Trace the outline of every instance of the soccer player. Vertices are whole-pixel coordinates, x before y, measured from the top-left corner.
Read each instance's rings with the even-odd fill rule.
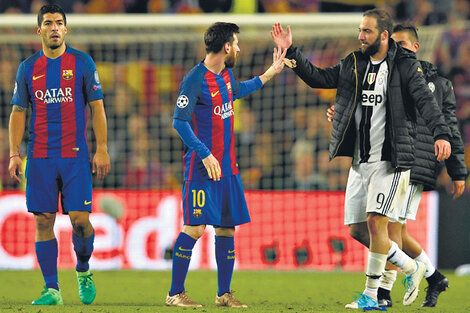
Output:
[[[423,190],[434,190],[436,183],[436,178],[440,167],[438,162],[432,161],[434,153],[433,139],[422,117],[417,115],[417,134],[415,162],[411,170],[410,181],[408,188],[406,201],[399,207],[400,212],[399,221],[392,220],[388,227],[390,239],[403,244],[403,250],[411,257],[426,264],[425,277],[428,283],[426,297],[421,306],[426,307],[432,307],[436,306],[438,296],[441,292],[446,290],[449,284],[448,279],[435,268],[426,253],[415,239],[407,232],[406,223],[407,219],[415,220],[421,196]],[[465,188],[465,180],[467,176],[467,171],[464,159],[464,148],[455,114],[456,103],[451,81],[438,75],[437,69],[433,64],[421,60],[420,62],[429,88],[433,93],[441,109],[447,123],[452,133],[451,142],[452,153],[445,162],[447,170],[453,181],[452,190],[455,199],[461,196]],[[392,37],[400,46],[416,53],[419,49],[418,31],[414,25],[403,23],[394,26]],[[378,290],[378,304],[387,307],[392,306],[390,291],[396,279],[397,271],[390,267],[386,267],[386,271],[381,279],[381,285]]]
[[[57,270],[57,242],[53,229],[60,195],[64,215],[68,213],[73,229],[73,242],[77,260],[76,272],[80,298],[83,303],[89,304],[94,300],[96,292],[88,262],[93,250],[94,230],[89,220],[92,200],[92,183],[89,152],[86,139],[86,103],[90,104],[92,115],[93,128],[98,148],[92,162],[93,171],[101,180],[110,171],[110,161],[107,149],[107,124],[101,87],[95,65],[90,56],[65,44],[65,37],[67,33],[66,16],[63,10],[57,5],[45,5],[39,10],[37,32],[42,42],[42,49],[21,63],[17,72],[9,125],[10,158],[9,169],[10,176],[20,182],[21,167],[20,146],[25,129],[26,111],[31,103],[32,113],[29,128],[30,133],[27,152],[26,181],[26,196],[28,211],[34,214],[36,225],[35,247],[38,260],[46,285],[42,296],[32,302],[33,305],[62,305],[63,301],[58,283]]]
[[[209,27],[204,34],[206,53],[205,59],[194,67],[183,79],[176,103],[173,125],[184,142],[184,174],[183,197],[184,226],[175,243],[173,251],[172,283],[165,302],[166,306],[195,307],[202,306],[189,298],[185,291],[184,283],[188,270],[193,248],[197,240],[203,235],[206,225],[213,225],[215,229],[215,253],[217,265],[218,289],[215,300],[216,306],[241,307],[248,307],[233,296],[230,286],[235,260],[234,236],[235,226],[250,222],[250,220],[235,154],[234,129],[234,101],[258,89],[283,69],[284,65],[283,61],[286,51],[274,49],[272,66],[261,76],[242,82],[236,80],[231,70],[235,65],[240,51],[238,38],[239,28],[236,24],[219,22]]]
[[[289,48],[286,57],[298,76],[312,88],[337,88],[332,136],[330,142],[330,159],[339,156],[348,156],[353,158],[346,189],[345,210],[345,224],[367,221],[370,237],[370,243],[366,273],[366,284],[364,292],[354,302],[347,304],[345,308],[360,309],[378,306],[377,293],[379,282],[387,260],[401,268],[407,276],[407,287],[403,302],[407,306],[416,300],[419,284],[425,272],[425,265],[410,258],[388,237],[387,228],[389,218],[398,218],[398,210],[393,209],[394,203],[400,203],[405,194],[409,179],[409,170],[414,161],[413,146],[412,112],[417,108],[432,131],[438,160],[447,159],[451,151],[449,141],[450,133],[435,99],[426,84],[420,65],[413,54],[401,48],[390,38],[393,23],[391,17],[386,11],[375,9],[364,12],[360,25],[358,38],[361,44],[360,50],[351,53],[337,65],[322,69],[316,67],[309,62],[296,47],[292,47],[292,35],[289,26],[286,33],[278,22],[273,27],[271,33],[276,45],[282,49]]]

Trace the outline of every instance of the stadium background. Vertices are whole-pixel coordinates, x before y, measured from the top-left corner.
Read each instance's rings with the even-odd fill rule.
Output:
[[[175,99],[183,75],[204,57],[202,34],[209,24],[219,20],[236,22],[241,26],[240,43],[241,50],[235,74],[241,80],[260,74],[271,64],[273,46],[269,34],[270,25],[278,20],[293,27],[294,44],[299,46],[314,64],[323,67],[333,65],[350,51],[357,48],[357,29],[363,10],[376,6],[389,9],[398,20],[414,20],[420,27],[421,50],[418,57],[436,63],[441,72],[453,81],[457,99],[457,113],[461,126],[469,168],[470,128],[470,78],[467,73],[470,62],[470,29],[468,22],[470,11],[468,1],[338,1],[213,1],[48,1],[65,5],[68,12],[79,13],[68,16],[68,44],[90,54],[96,62],[102,83],[108,120],[108,145],[113,169],[103,182],[94,180],[93,221],[97,234],[92,267],[105,269],[126,268],[151,269],[169,269],[173,241],[181,227],[182,142],[171,126]],[[342,223],[344,192],[350,160],[341,158],[328,163],[328,139],[331,127],[325,116],[326,108],[334,102],[335,90],[311,90],[289,70],[285,70],[261,90],[235,103],[236,117],[236,150],[253,222],[237,230],[238,269],[273,269],[363,270],[366,250],[351,239]],[[11,108],[10,103],[16,70],[20,62],[41,48],[40,41],[34,34],[36,16],[31,14],[43,1],[17,1],[0,2],[0,50],[0,181],[3,189],[0,199],[0,268],[37,268],[34,253],[34,224],[25,207],[23,188],[8,178],[8,120]],[[465,210],[470,200],[468,192],[458,202],[451,202],[446,195],[451,183],[445,174],[439,178],[439,191],[425,195],[417,221],[409,226],[433,259],[449,268],[470,262],[469,214]],[[71,268],[75,262],[70,243],[71,230],[67,216],[59,216],[56,225],[60,248],[59,267]],[[215,268],[210,228],[196,248],[191,268]],[[455,246],[464,251],[450,258],[442,252]],[[443,209],[446,220],[437,218]],[[89,136],[93,152],[93,138],[91,130]],[[250,12],[257,15],[238,15]]]

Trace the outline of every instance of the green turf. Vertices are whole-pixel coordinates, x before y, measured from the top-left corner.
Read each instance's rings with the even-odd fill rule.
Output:
[[[74,271],[59,271],[59,280],[65,305],[61,307],[47,306],[29,306],[30,301],[39,297],[43,282],[40,271],[2,271],[0,273],[0,312],[35,312],[39,313],[56,312],[139,312],[283,312],[345,312],[344,305],[352,301],[355,291],[362,291],[365,279],[362,273],[321,272],[301,271],[241,271],[235,272],[232,283],[232,289],[236,291],[236,297],[249,305],[248,309],[217,308],[213,305],[217,286],[216,273],[212,271],[191,271],[188,275],[186,286],[189,295],[195,300],[203,304],[204,308],[188,309],[165,307],[163,303],[170,285],[171,273],[167,271],[95,271],[94,275],[97,291],[96,299],[92,305],[82,305],[79,299]],[[458,277],[448,272],[444,272],[450,280],[450,290],[441,294],[437,308],[421,308],[420,305],[424,298],[426,282],[423,281],[418,299],[411,306],[405,307],[400,303],[405,289],[398,281],[392,293],[394,305],[388,312],[470,312],[470,276]]]

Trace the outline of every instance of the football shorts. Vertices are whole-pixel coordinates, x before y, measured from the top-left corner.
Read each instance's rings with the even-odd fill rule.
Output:
[[[406,197],[403,203],[399,204],[399,210],[400,212],[398,221],[390,219],[390,222],[399,222],[405,224],[407,219],[415,220],[417,213],[422,194],[424,186],[421,184],[417,184],[413,183],[408,185]]]
[[[404,171],[394,168],[389,161],[379,161],[379,162],[355,164],[350,168],[346,190],[345,203],[345,225],[348,225],[367,221],[367,213],[377,213],[388,217],[397,221],[400,212],[396,208],[398,203],[402,203],[405,198],[410,174],[409,170]]]
[[[86,211],[91,212],[92,190],[92,182],[90,160],[83,158],[31,158],[27,160],[26,169],[26,193],[27,207],[29,212],[36,212],[53,213],[58,212],[58,205],[59,193],[61,196],[61,201],[64,215],[71,211]]]
[[[231,175],[233,176],[222,177],[220,181],[206,180],[195,180],[185,181],[183,187],[183,215],[185,225],[210,225],[222,227],[231,227],[250,222],[249,212],[247,207],[240,175]]]

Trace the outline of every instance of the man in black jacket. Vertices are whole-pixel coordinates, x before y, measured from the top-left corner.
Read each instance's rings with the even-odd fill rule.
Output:
[[[411,170],[410,183],[408,187],[406,201],[397,207],[400,212],[398,221],[390,220],[388,227],[388,232],[391,239],[396,242],[401,249],[412,258],[426,264],[425,278],[428,282],[427,294],[422,306],[427,307],[432,307],[436,306],[438,295],[449,287],[448,279],[437,270],[428,256],[417,241],[407,232],[406,223],[407,219],[415,220],[422,192],[435,189],[436,179],[441,167],[434,157],[434,140],[423,119],[418,114],[417,119],[417,128],[415,162]],[[426,61],[420,61],[429,88],[433,93],[452,134],[451,140],[452,154],[445,162],[448,172],[452,179],[452,191],[455,199],[461,196],[465,188],[465,180],[467,176],[467,171],[464,159],[464,148],[455,114],[456,102],[452,84],[449,80],[438,75],[436,66]],[[418,33],[416,27],[411,24],[404,23],[395,25],[392,37],[400,46],[416,53],[419,49]],[[378,290],[378,306],[392,307],[390,292],[396,279],[397,273],[393,266],[387,263],[385,271],[380,280],[380,286]],[[369,245],[367,224],[364,222],[349,226],[355,230],[355,238],[365,245]],[[334,115],[334,105],[327,112],[328,119],[331,121]]]
[[[391,239],[398,243],[409,256],[426,264],[426,271],[424,275],[428,282],[427,294],[422,306],[427,307],[432,307],[436,306],[438,295],[448,287],[448,279],[436,269],[426,253],[415,239],[406,230],[406,219],[415,220],[422,191],[435,190],[436,179],[440,169],[439,163],[433,160],[434,152],[433,139],[423,119],[418,115],[417,124],[416,157],[415,162],[411,170],[410,181],[407,194],[407,200],[398,208],[401,212],[398,221],[391,220],[388,227],[389,235]],[[456,106],[455,96],[453,91],[452,84],[449,80],[437,74],[437,68],[431,63],[424,61],[420,61],[429,88],[433,93],[441,109],[446,122],[452,134],[451,141],[452,154],[445,162],[447,170],[453,181],[452,190],[455,199],[461,196],[465,188],[465,180],[467,176],[467,170],[464,158],[464,148],[455,114]],[[414,25],[405,23],[395,25],[392,37],[400,46],[416,53],[419,49],[418,33]],[[381,279],[381,284],[378,290],[378,304],[384,306],[392,306],[390,291],[396,278],[396,270],[386,265],[386,270]]]
[[[350,54],[335,66],[323,69],[318,68],[311,64],[292,43],[290,27],[285,32],[279,23],[274,25],[271,34],[276,45],[281,48],[288,48],[286,58],[291,60],[286,65],[293,67],[297,75],[312,88],[337,88],[335,104],[336,110],[333,120],[333,129],[330,142],[330,159],[339,156],[353,156],[353,163],[349,173],[345,205],[345,225],[367,221],[370,235],[370,242],[366,275],[366,288],[357,300],[345,306],[346,308],[359,309],[370,307],[377,307],[377,292],[379,281],[387,260],[401,268],[407,276],[407,288],[403,302],[407,306],[416,299],[419,285],[425,271],[425,265],[410,258],[394,243],[388,237],[387,227],[389,218],[398,218],[398,210],[394,209],[394,204],[403,202],[409,180],[409,171],[414,161],[414,123],[417,109],[428,125],[433,134],[437,159],[442,160],[448,158],[451,152],[449,142],[450,132],[441,114],[435,99],[426,85],[422,70],[413,53],[399,47],[390,38],[393,23],[390,15],[386,11],[374,9],[365,12],[360,25],[358,38],[361,44],[361,49]]]

